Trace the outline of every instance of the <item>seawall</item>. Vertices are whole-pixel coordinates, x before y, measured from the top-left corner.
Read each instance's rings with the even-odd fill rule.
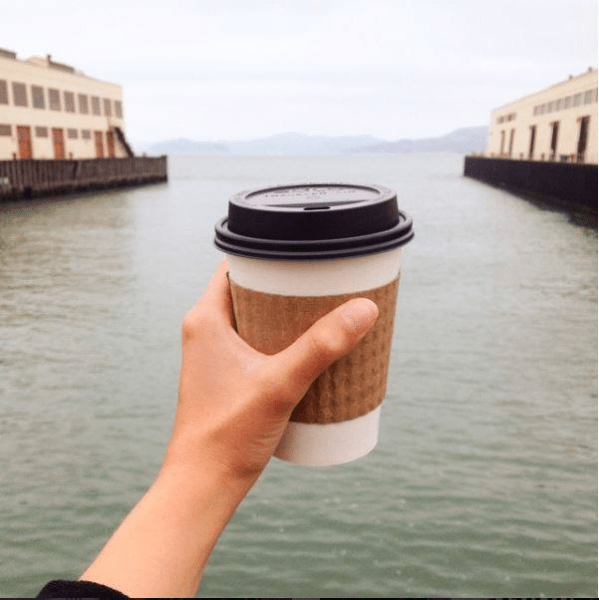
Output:
[[[159,157],[140,157],[70,160],[10,160],[0,161],[0,202],[75,193],[84,191],[118,187],[134,186],[167,181],[167,156]]]
[[[467,156],[464,165],[464,175],[517,193],[535,198],[541,198],[571,205],[575,205],[597,213],[598,201],[598,165],[585,164],[533,161]]]

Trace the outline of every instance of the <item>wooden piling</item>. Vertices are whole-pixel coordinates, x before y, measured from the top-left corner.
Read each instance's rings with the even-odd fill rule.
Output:
[[[167,181],[167,156],[159,157],[139,157],[69,160],[8,160],[0,161],[0,202],[7,201],[51,196],[104,188],[134,186]]]

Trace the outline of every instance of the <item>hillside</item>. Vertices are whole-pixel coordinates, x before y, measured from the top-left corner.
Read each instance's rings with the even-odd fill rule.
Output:
[[[460,128],[440,137],[416,139],[403,139],[392,141],[381,139],[370,135],[352,136],[326,136],[291,133],[278,134],[246,141],[196,141],[188,139],[174,139],[153,144],[143,150],[148,154],[189,155],[212,155],[216,154],[247,155],[306,155],[371,154],[417,152],[482,152],[485,148],[487,136],[487,126]]]
[[[443,136],[433,138],[411,139],[404,139],[353,148],[350,152],[360,154],[400,153],[411,152],[453,152],[457,153],[482,152],[485,148],[487,141],[488,129],[485,125],[476,127],[461,128]]]

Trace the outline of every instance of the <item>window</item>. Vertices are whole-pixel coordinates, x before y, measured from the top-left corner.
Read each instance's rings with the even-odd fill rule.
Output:
[[[78,94],[79,110],[80,114],[89,114],[88,96],[84,94]]]
[[[582,97],[582,93],[577,93],[579,94],[574,95],[573,100],[573,106],[579,106],[581,102]]]
[[[553,112],[553,108],[554,104],[553,102],[549,102],[547,105],[547,112],[549,113]]]
[[[117,118],[123,118],[122,106],[122,102],[118,100],[114,100],[115,108],[115,114]]]
[[[93,96],[91,96],[91,103],[92,113],[93,115],[97,115],[99,116],[101,114],[100,109],[100,101],[99,97]]]
[[[64,91],[64,101],[65,111],[74,113],[75,111],[75,102],[74,93],[66,91]]]
[[[540,107],[540,113],[538,114],[544,114],[545,110],[545,104],[541,104]]]
[[[584,97],[584,104],[588,104],[592,102],[593,96],[593,90],[589,90],[585,92]]]
[[[11,129],[11,125],[7,124],[0,124],[0,136],[11,136],[12,134]]]
[[[538,113],[538,105],[534,107],[533,112],[533,116],[536,116]]]
[[[5,80],[0,80],[0,104],[8,104],[8,90],[7,81]]]
[[[41,138],[47,138],[48,136],[48,128],[46,127],[36,126],[35,129],[35,136]]]
[[[45,105],[44,92],[43,87],[39,86],[32,85],[31,88],[32,104],[33,108],[44,109]]]
[[[67,138],[72,139],[77,139],[78,137],[78,130],[76,129],[71,128],[67,129]]]
[[[598,101],[598,90],[599,89],[595,88],[594,93],[594,102],[597,103]]]
[[[112,116],[112,110],[111,103],[110,99],[104,98],[103,100],[104,108],[104,112],[105,116],[109,117]]]
[[[571,97],[566,97],[564,100],[564,108],[570,108],[572,99]]]
[[[49,102],[49,106],[51,110],[55,110],[60,111],[61,109],[60,97],[59,90],[50,88],[48,90]]]
[[[20,106],[27,107],[28,105],[26,87],[24,83],[13,82],[13,99],[15,106]]]
[[[557,111],[562,109],[563,103],[563,99],[560,99],[555,102],[555,110]]]
[[[91,131],[87,129],[83,129],[82,131],[81,129],[81,138],[85,140],[90,140],[91,138]]]

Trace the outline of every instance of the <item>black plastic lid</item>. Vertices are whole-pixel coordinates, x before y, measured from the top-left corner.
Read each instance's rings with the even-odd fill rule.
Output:
[[[229,254],[268,259],[298,260],[348,257],[386,251],[404,244],[413,239],[412,220],[406,213],[398,210],[396,194],[390,189],[375,185],[329,184],[302,184],[246,191],[238,194],[229,199],[228,215],[216,224],[215,246]]]

